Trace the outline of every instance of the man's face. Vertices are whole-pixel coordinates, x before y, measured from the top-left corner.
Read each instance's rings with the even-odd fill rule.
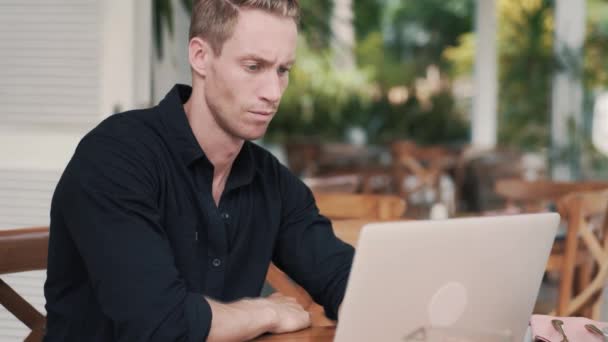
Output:
[[[282,96],[288,84],[289,70],[294,62],[297,37],[297,27],[293,19],[276,16],[259,10],[241,10],[232,36],[224,43],[220,57],[211,53],[209,67],[205,81],[205,98],[211,112],[220,127],[228,134],[239,139],[254,140],[263,136],[278,107]]]

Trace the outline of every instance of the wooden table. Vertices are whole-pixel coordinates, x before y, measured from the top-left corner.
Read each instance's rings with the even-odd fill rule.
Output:
[[[307,329],[292,333],[284,334],[268,335],[264,335],[254,340],[255,341],[288,342],[304,342],[308,341],[313,342],[329,342],[333,341],[335,333],[335,327],[312,327]]]

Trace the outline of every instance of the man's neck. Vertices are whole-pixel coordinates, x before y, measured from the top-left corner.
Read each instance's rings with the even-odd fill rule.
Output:
[[[213,184],[213,194],[216,204],[218,204],[232,166],[244,143],[244,140],[236,138],[228,134],[220,127],[211,113],[209,108],[205,102],[203,94],[196,94],[193,89],[192,95],[184,105],[184,109],[190,126],[197,141],[208,159],[214,167]]]
[[[202,94],[196,94],[193,89],[192,95],[184,105],[184,109],[191,128],[198,143],[216,170],[229,169],[244,144],[244,140],[230,135],[219,126],[206,103]]]

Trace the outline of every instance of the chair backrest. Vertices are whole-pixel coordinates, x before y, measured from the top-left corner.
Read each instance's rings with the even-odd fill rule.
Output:
[[[608,188],[608,182],[594,181],[570,182],[559,182],[546,180],[532,181],[527,181],[520,179],[500,179],[495,184],[495,190],[497,194],[507,201],[507,205],[515,205],[520,206],[527,211],[536,211],[541,210],[547,201],[556,201],[567,194],[575,192],[599,190]]]
[[[0,275],[10,273],[45,269],[47,265],[47,258],[49,231],[47,227],[7,230],[0,231]],[[19,320],[32,330],[25,341],[41,341],[44,335],[45,323],[45,317],[6,283],[0,279],[0,303]]]
[[[560,280],[560,295],[556,311],[556,315],[567,316],[580,312],[586,308],[591,308],[591,317],[599,320],[602,292],[608,281],[608,190],[597,190],[599,191],[580,192],[569,194],[558,201],[558,209],[563,218],[568,221],[568,229],[566,239],[564,263]],[[576,260],[580,250],[579,240],[590,255],[589,261],[595,270],[593,278],[582,284],[579,292],[573,298],[572,289]],[[599,223],[599,229],[594,230],[593,223]]]
[[[314,194],[316,202],[321,214],[331,219],[373,219],[384,220],[401,218],[404,214],[406,209],[406,204],[405,200],[395,195],[373,194],[324,193],[318,192]]]

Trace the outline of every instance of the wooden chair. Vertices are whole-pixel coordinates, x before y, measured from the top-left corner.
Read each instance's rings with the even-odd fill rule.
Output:
[[[572,231],[577,229],[573,224],[564,208],[564,202],[560,205],[560,201],[571,194],[583,191],[600,191],[608,188],[608,182],[591,181],[579,182],[558,182],[545,180],[537,181],[526,181],[519,179],[504,179],[496,182],[495,189],[496,193],[506,200],[506,209],[512,212],[534,212],[545,211],[549,203],[555,203],[562,207],[560,211],[563,220],[567,222],[567,234],[565,240],[557,240],[554,244],[547,264],[546,271],[552,274],[559,274],[558,303],[556,313],[563,316],[566,303],[578,289],[584,287],[591,273],[588,255],[583,248],[568,249],[577,244],[576,240],[572,241]],[[588,316],[592,313],[588,310],[581,313]],[[571,263],[566,266],[566,262]]]
[[[393,173],[398,189],[400,195],[405,196],[409,193],[415,192],[424,187],[428,187],[433,189],[438,193],[438,185],[439,177],[449,168],[455,166],[458,158],[452,153],[446,149],[440,146],[421,147],[410,141],[396,141],[391,144],[391,151],[393,162]],[[403,179],[410,174],[416,176],[419,182],[417,187],[406,191],[403,187]]]
[[[417,147],[413,142],[407,141],[396,141],[391,144],[390,147],[392,158],[393,172],[393,176],[397,185],[397,190],[399,195],[405,198],[408,194],[403,185],[405,177],[409,175],[413,175],[417,177],[419,186],[409,191],[414,192],[425,186],[435,188],[438,175],[436,168],[425,168],[420,161],[416,157]]]
[[[4,274],[46,269],[49,232],[47,227],[42,227],[38,228],[32,228],[0,231],[0,275]],[[44,335],[45,325],[46,321],[44,315],[37,310],[6,283],[0,279],[0,303],[18,319],[31,329],[31,333],[26,337],[25,341],[30,342],[41,341]]]
[[[459,191],[454,177],[462,151],[438,145],[430,146],[419,146],[410,141],[395,141],[390,146],[392,157],[392,174],[394,187],[400,196],[407,199],[410,209],[409,215],[415,217],[429,217],[429,211],[436,203],[442,203],[448,210],[449,214],[455,214],[457,206]]]
[[[329,193],[314,193],[320,213],[331,219],[336,235],[349,243],[353,243],[358,237],[358,233],[363,225],[371,221],[386,220],[395,220],[403,217],[406,207],[405,201],[398,196],[390,195],[355,194]],[[321,306],[314,302],[310,295],[300,286],[294,282],[274,264],[270,264],[266,280],[276,291],[295,298],[301,305],[311,313],[313,326],[330,326],[336,324],[324,316],[324,310]]]
[[[572,193],[559,200],[558,207],[560,214],[568,221],[568,228],[564,250],[564,255],[561,266],[562,270],[559,287],[559,295],[557,307],[553,314],[561,316],[569,316],[575,314],[581,314],[596,320],[600,318],[601,299],[603,290],[608,285],[608,215],[606,215],[608,208],[608,190],[602,190],[588,192]],[[581,258],[584,265],[582,275],[575,281],[575,269]],[[577,280],[579,289],[578,293],[574,294],[573,288]],[[593,222],[598,223],[599,229],[593,229]],[[582,242],[580,247],[578,241]]]

